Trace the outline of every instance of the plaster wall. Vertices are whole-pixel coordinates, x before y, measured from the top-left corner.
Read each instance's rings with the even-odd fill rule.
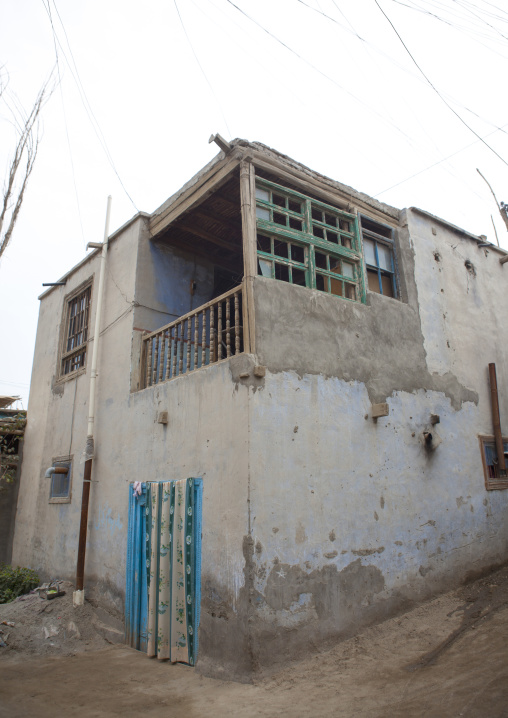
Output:
[[[507,280],[496,253],[479,250],[474,243],[439,225],[434,234],[430,220],[410,211],[402,215],[398,256],[403,301],[368,293],[366,305],[343,302],[324,294],[260,278],[254,279],[257,359],[268,368],[263,387],[250,395],[250,520],[252,535],[246,558],[246,581],[251,593],[252,652],[259,667],[268,667],[320,648],[330,640],[356,633],[360,628],[508,559],[507,491],[486,491],[477,434],[492,432],[487,363],[496,361],[502,419],[508,421],[506,354],[507,331],[501,319]],[[425,449],[421,433],[429,427],[430,414],[438,414],[441,422],[432,428],[443,441],[434,452]],[[370,404],[387,401],[390,416],[372,421]]]
[[[85,577],[86,594],[111,608],[123,612],[127,553],[128,487],[131,482],[177,479],[193,476],[203,478],[202,618],[200,632],[200,668],[210,673],[249,674],[250,666],[246,627],[241,618],[245,601],[242,540],[247,533],[248,487],[247,483],[248,389],[234,381],[235,360],[227,360],[195,373],[131,394],[131,374],[138,371],[139,351],[138,332],[133,332],[141,279],[136,269],[138,246],[142,254],[145,224],[142,218],[119,235],[110,245],[98,366],[94,457],[89,513]],[[58,577],[73,580],[75,574],[84,464],[81,458],[86,441],[90,366],[89,360],[85,372],[69,381],[58,382],[58,337],[66,296],[93,274],[94,280],[89,326],[93,334],[100,260],[94,256],[70,276],[65,288],[50,291],[41,301],[26,433],[26,448],[21,478],[14,547],[14,563],[35,567],[43,578]],[[71,503],[49,504],[50,481],[43,476],[55,456],[73,455]],[[145,292],[146,305],[153,307],[160,301],[158,284],[148,274],[140,276],[153,293]],[[157,422],[158,411],[169,411],[169,424],[163,425]],[[88,348],[90,357],[94,341],[91,336]]]

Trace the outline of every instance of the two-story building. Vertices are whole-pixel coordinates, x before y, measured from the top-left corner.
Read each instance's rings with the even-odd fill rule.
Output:
[[[168,560],[167,591],[177,579],[177,552],[154,548],[154,532],[178,513],[179,493],[171,494],[168,511],[154,483],[195,478],[199,491],[188,490],[184,510],[195,514],[192,566],[188,585],[187,640],[194,631],[194,661],[202,672],[247,680],[254,674],[313,651],[508,559],[508,483],[496,450],[488,364],[496,363],[500,417],[508,423],[508,331],[505,319],[508,276],[503,250],[418,208],[398,210],[321,175],[259,143],[235,140],[152,215],[140,213],[109,237],[98,359],[94,454],[84,584],[97,600],[124,612],[127,580],[127,633],[132,645],[145,647],[147,614],[154,613],[147,587]],[[74,577],[79,532],[90,375],[101,250],[96,249],[41,296],[14,544],[14,560],[53,577]],[[179,613],[170,599],[158,607]],[[49,466],[65,469],[46,478]],[[134,494],[133,481],[145,484]]]

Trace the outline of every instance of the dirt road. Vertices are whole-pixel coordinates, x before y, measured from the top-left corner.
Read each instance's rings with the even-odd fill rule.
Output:
[[[259,681],[254,685],[244,685],[204,678],[188,667],[158,662],[132,650],[117,646],[59,658],[17,656],[0,660],[0,716],[14,718],[61,716],[94,718],[147,716],[151,718],[180,716],[184,718],[281,716],[302,717],[427,717],[499,718],[508,716],[508,572],[507,568],[368,630],[328,651]]]

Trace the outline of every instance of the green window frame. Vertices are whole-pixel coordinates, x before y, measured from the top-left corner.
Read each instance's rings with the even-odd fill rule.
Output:
[[[387,225],[381,224],[361,214],[360,218],[365,264],[367,275],[367,286],[370,291],[394,298],[398,298],[393,234],[394,230]]]
[[[259,275],[318,290],[353,301],[365,302],[365,288],[362,267],[362,248],[359,236],[358,221],[356,216],[267,180],[256,178],[257,255]]]

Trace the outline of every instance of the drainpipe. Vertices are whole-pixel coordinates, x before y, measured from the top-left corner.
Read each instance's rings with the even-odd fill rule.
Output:
[[[94,450],[95,391],[96,387],[98,353],[100,334],[100,323],[103,300],[105,275],[108,246],[109,227],[111,204],[111,196],[108,196],[104,239],[102,248],[96,311],[90,376],[89,399],[89,408],[84,470],[78,552],[76,572],[76,589],[73,594],[73,606],[84,605],[84,573],[90,488]]]
[[[491,396],[491,403],[493,423],[494,432],[498,462],[499,471],[500,475],[506,475],[506,465],[504,453],[504,448],[501,428],[499,406],[497,386],[496,368],[495,363],[489,363],[489,373]]]

